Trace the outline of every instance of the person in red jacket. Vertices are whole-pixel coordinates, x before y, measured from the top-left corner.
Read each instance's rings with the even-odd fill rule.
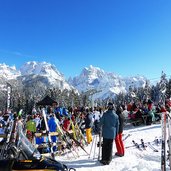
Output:
[[[70,127],[70,118],[68,117],[66,117],[63,123],[63,128],[65,131],[69,131]]]

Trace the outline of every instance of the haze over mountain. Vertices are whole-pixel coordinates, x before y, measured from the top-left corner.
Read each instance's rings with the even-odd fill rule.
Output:
[[[83,69],[79,76],[77,76],[73,78],[69,78],[69,80],[66,80],[64,75],[59,72],[55,66],[49,63],[45,62],[39,62],[31,61],[26,63],[18,70],[13,66],[11,67],[5,64],[0,64],[1,82],[3,82],[7,80],[16,79],[21,80],[24,85],[30,85],[30,86],[34,83],[38,82],[38,81],[42,83],[47,87],[57,87],[63,90],[65,89],[69,90],[73,90],[75,88],[80,92],[86,92],[90,90],[94,90],[94,94],[96,92],[95,98],[105,98],[113,96],[122,92],[125,93],[128,91],[129,86],[138,87],[144,87],[147,79],[145,77],[141,76],[129,77],[125,78],[114,73],[106,72],[102,69],[95,67],[91,65],[88,67],[83,68]]]

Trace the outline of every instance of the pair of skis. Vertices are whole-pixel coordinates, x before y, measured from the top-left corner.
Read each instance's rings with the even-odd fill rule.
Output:
[[[141,144],[139,144],[133,140],[132,141],[133,143],[136,147],[137,148],[142,151],[142,150],[146,150],[146,146],[147,147],[144,142],[142,138],[141,140]]]
[[[160,139],[156,137],[154,141],[157,146],[159,146],[161,142],[161,139]]]
[[[138,148],[140,151],[145,150],[146,150],[147,146],[148,147],[155,152],[158,152],[158,150],[149,142],[146,144],[142,138],[141,140],[141,144],[139,144],[133,140],[132,141],[136,148]]]
[[[48,139],[48,143],[50,150],[52,159],[55,159],[55,156],[53,148],[53,143],[51,138],[48,124],[46,114],[45,109],[42,109],[42,113],[44,120],[45,124],[46,132]]]
[[[76,139],[75,140],[74,136],[67,131],[65,130],[66,135],[71,139],[74,141],[77,146],[81,147],[82,151],[83,150],[88,156],[89,154],[85,149],[83,145]]]
[[[139,148],[137,149],[142,150],[140,144],[139,144],[133,140],[132,141],[136,148]]]
[[[155,152],[159,152],[158,149],[156,149],[149,141],[148,143],[148,147],[149,147]]]

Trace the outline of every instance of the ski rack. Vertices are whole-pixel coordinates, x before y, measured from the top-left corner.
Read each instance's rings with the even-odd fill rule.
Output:
[[[50,153],[52,158],[57,154],[59,153],[60,156],[60,151],[55,152],[51,150],[53,150],[53,146],[57,146],[59,145],[58,142],[60,142],[60,146],[63,140],[66,145],[66,153],[68,156],[68,153],[67,148],[73,154],[74,158],[80,157],[77,151],[75,150],[77,150],[70,140],[74,142],[78,147],[80,147],[88,154],[86,150],[84,148],[82,144],[77,139],[72,136],[74,132],[73,131],[73,130],[66,131],[62,129],[58,122],[56,122],[57,126],[57,131],[55,132],[50,132],[49,129],[47,122],[46,114],[44,109],[42,109],[42,113],[45,123],[46,130],[41,133],[35,133],[35,138],[40,137],[46,137],[48,138],[48,142],[37,145],[34,146],[38,149],[50,147],[51,151]],[[60,139],[59,141],[55,143],[54,141],[52,144],[51,136],[56,136],[60,137]],[[81,131],[78,127],[78,129],[80,135]],[[54,116],[55,118],[56,120],[56,116]],[[86,141],[85,139],[84,137],[84,141]],[[62,150],[61,153],[63,152]],[[83,136],[82,134],[81,136]],[[74,153],[75,151],[75,155]],[[76,130],[77,132],[77,129]]]
[[[0,157],[0,159],[3,159],[7,157],[8,156],[7,151],[9,145],[10,145],[12,137],[12,134],[14,126],[14,122],[15,121],[11,120],[8,119],[7,125],[6,128],[7,126],[6,130],[6,134],[1,134],[0,137],[6,139],[6,140],[5,144],[4,142],[1,148]]]
[[[45,124],[47,137],[48,137],[48,143],[50,148],[51,154],[51,156],[54,160],[55,157],[53,149],[53,146],[52,143],[53,145],[51,137],[49,133],[51,133],[49,131],[49,127],[47,121],[46,112],[45,114],[45,109],[43,109],[42,112]]]
[[[41,132],[43,133],[35,133],[35,137],[42,137],[46,136],[46,132]],[[49,132],[50,136],[58,136],[60,134],[57,132]]]

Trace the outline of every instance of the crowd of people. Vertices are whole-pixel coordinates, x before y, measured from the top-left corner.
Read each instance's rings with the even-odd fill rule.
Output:
[[[146,124],[148,125],[161,120],[161,113],[169,111],[170,113],[171,101],[167,100],[165,105],[155,104],[149,99],[148,100],[141,102],[119,103],[121,104],[116,105],[111,102],[109,102],[106,108],[94,107],[96,108],[81,107],[73,108],[69,107],[68,109],[57,106],[46,106],[46,116],[49,132],[58,132],[58,135],[51,135],[51,139],[53,143],[56,143],[53,147],[54,152],[59,150],[57,143],[58,141],[61,141],[60,136],[61,136],[60,131],[66,132],[72,134],[75,139],[84,145],[82,139],[86,138],[85,139],[86,144],[91,144],[93,139],[92,134],[99,134],[99,131],[102,132],[103,141],[102,146],[102,154],[100,162],[105,165],[107,165],[111,163],[113,152],[113,142],[115,142],[116,148],[115,156],[123,157],[125,153],[124,144],[122,140],[122,136],[126,119],[134,121],[137,119],[143,120],[143,116],[147,116]],[[0,110],[0,133],[3,134],[4,132],[4,128],[8,121],[8,119],[20,120],[22,119],[23,125],[23,129],[25,129],[26,135],[30,142],[34,143],[38,145],[48,142],[47,137],[43,136],[36,136],[36,133],[42,133],[47,130],[44,116],[42,114],[41,107],[33,108],[32,112],[24,118],[22,118],[22,114],[18,114],[15,112],[8,112],[8,114],[3,114]]]

